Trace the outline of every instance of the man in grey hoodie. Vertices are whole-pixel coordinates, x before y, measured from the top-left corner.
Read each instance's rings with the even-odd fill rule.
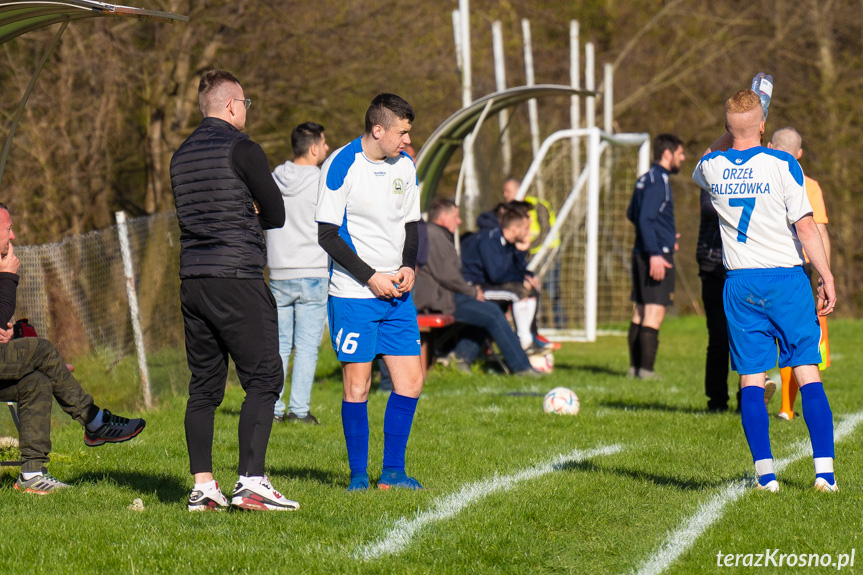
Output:
[[[283,228],[267,230],[267,255],[271,291],[277,303],[279,331],[279,349],[285,375],[292,348],[295,352],[291,381],[291,389],[287,415],[284,400],[284,386],[274,409],[275,422],[289,421],[314,424],[319,424],[309,407],[318,353],[327,316],[328,256],[318,244],[315,214],[320,166],[326,158],[329,149],[322,126],[310,121],[297,126],[292,132],[291,139],[295,160],[286,162],[275,169],[272,175],[282,193],[286,216]]]

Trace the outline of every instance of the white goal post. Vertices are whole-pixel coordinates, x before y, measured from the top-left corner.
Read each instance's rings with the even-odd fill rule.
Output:
[[[586,221],[586,233],[584,267],[584,311],[585,319],[584,340],[591,342],[596,340],[597,333],[598,251],[601,157],[612,146],[639,147],[638,154],[637,176],[647,172],[650,166],[650,135],[645,133],[608,134],[596,127],[582,129],[570,129],[558,131],[546,138],[532,162],[521,184],[517,199],[522,200],[539,172],[540,166],[554,143],[564,139],[570,139],[575,142],[582,138],[587,139],[587,165],[580,173],[565,201],[557,212],[557,219],[537,253],[531,258],[528,268],[532,271],[541,271],[557,254],[551,246],[567,222],[576,216],[574,208],[586,184],[587,190],[586,212],[582,214]]]

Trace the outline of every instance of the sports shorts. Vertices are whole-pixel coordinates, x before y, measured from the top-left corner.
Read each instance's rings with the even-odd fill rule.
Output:
[[[373,298],[362,299],[329,297],[327,309],[331,335],[331,342],[339,360],[343,362],[370,363],[377,355],[420,356],[420,338],[417,320],[417,314],[410,292],[392,300]]]
[[[800,265],[790,268],[777,268],[730,270],[724,287],[723,298],[728,328],[732,369],[743,375],[762,373],[777,365],[777,344],[779,367],[820,364],[821,360],[819,347],[821,332],[812,296],[809,279]]]
[[[653,304],[667,306],[672,303],[675,283],[675,267],[666,268],[664,280],[656,281],[650,277],[649,255],[641,252],[632,254],[632,263],[631,268],[633,288],[631,294],[631,300],[637,304]],[[669,263],[673,263],[672,256],[663,256]]]

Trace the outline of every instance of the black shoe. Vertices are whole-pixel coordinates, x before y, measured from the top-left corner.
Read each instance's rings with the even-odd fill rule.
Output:
[[[302,418],[298,417],[295,413],[289,413],[284,420],[296,423],[296,422],[315,425],[319,425],[319,420],[309,412],[306,416]]]
[[[283,416],[274,416],[273,421],[273,422],[278,424],[280,423],[284,423],[285,421],[285,417]]]
[[[91,432],[85,427],[85,445],[92,447],[101,445],[105,443],[115,443],[127,441],[137,436],[145,428],[145,421],[139,418],[131,419],[115,415],[107,410],[103,410],[102,421],[102,425],[95,431]]]

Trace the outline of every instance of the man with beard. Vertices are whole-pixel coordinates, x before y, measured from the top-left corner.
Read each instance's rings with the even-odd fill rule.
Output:
[[[638,179],[626,215],[635,226],[636,236],[632,254],[632,271],[634,312],[628,335],[630,365],[627,376],[643,379],[655,378],[654,363],[658,347],[658,333],[665,315],[666,307],[672,302],[675,276],[672,262],[674,251],[678,249],[673,207],[673,197],[668,176],[678,173],[685,156],[682,140],[673,134],[660,134],[653,141],[654,162],[649,171]]]

